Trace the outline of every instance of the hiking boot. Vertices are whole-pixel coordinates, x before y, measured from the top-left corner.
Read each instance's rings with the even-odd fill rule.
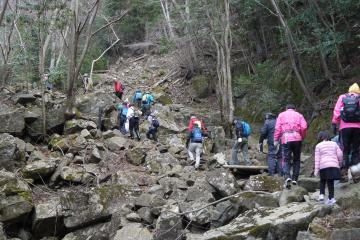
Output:
[[[292,183],[292,185],[297,185],[297,181],[293,180]]]
[[[291,185],[292,181],[290,178],[287,178],[284,184],[284,188],[289,189],[291,189]]]
[[[319,202],[323,202],[324,200],[324,194],[320,194],[318,198],[318,200]]]
[[[336,202],[337,201],[333,198],[329,199],[325,202],[326,205],[331,206],[335,204]]]

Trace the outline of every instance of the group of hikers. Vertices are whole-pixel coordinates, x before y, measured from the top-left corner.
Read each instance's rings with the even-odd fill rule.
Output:
[[[333,110],[332,124],[333,138],[330,136],[329,132],[325,130],[318,133],[318,142],[315,148],[314,175],[320,178],[320,188],[319,201],[324,201],[325,197],[325,187],[328,186],[328,197],[326,204],[331,205],[335,204],[334,191],[334,185],[335,181],[345,182],[349,181],[349,175],[356,184],[360,179],[360,161],[359,157],[360,135],[360,89],[357,83],[355,83],[349,87],[348,93],[340,95]],[[291,185],[296,185],[299,177],[302,142],[306,136],[307,128],[307,124],[302,114],[298,113],[293,104],[288,104],[285,111],[280,113],[277,118],[272,112],[265,115],[265,122],[260,131],[260,137],[258,145],[258,150],[263,152],[263,143],[266,138],[268,149],[268,154],[267,158],[269,175],[273,175],[277,173],[285,178],[284,187],[291,188]],[[243,155],[245,165],[251,165],[249,158],[247,140],[249,133],[246,129],[249,128],[244,121],[235,120],[234,123],[236,131],[237,140],[234,144],[232,150],[232,158],[229,164],[240,164],[237,155],[238,149],[241,148]]]
[[[118,113],[119,131],[125,135],[129,133],[129,138],[134,139],[135,136],[139,142],[140,140],[140,135],[139,131],[140,119],[141,116],[147,120],[149,124],[149,128],[146,134],[147,138],[152,140],[157,141],[157,134],[158,128],[160,124],[156,116],[156,111],[151,112],[151,107],[154,103],[154,98],[150,91],[146,91],[143,95],[142,90],[138,89],[135,92],[131,102],[127,99],[121,103],[117,104],[116,106]],[[114,93],[121,102],[125,87],[121,84],[122,83],[115,78],[113,79],[114,87]]]

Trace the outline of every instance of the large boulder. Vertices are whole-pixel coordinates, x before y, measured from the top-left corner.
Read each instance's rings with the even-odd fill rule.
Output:
[[[207,173],[206,175],[206,179],[211,186],[213,186],[222,197],[226,197],[236,193],[237,189],[237,185],[236,180],[232,173],[231,172],[224,169],[217,169],[215,170]]]
[[[57,151],[64,153],[70,152],[71,153],[77,153],[82,150],[86,148],[87,144],[87,141],[82,135],[74,134],[63,136],[57,135],[59,134],[54,134],[49,142],[49,146],[52,150]]]
[[[16,138],[11,135],[4,133],[5,134],[0,134],[0,169],[4,168],[7,170],[14,170],[17,168],[19,168],[25,164],[25,149],[21,149],[21,141],[17,141],[20,140]]]
[[[281,194],[279,201],[279,205],[282,206],[283,206],[292,202],[303,202],[304,200],[304,195],[307,195],[308,191],[302,187],[298,186],[292,186],[292,188],[290,189],[284,189]]]
[[[120,211],[125,204],[129,204],[133,202],[136,195],[137,197],[139,193],[123,188],[124,186],[112,184],[99,187],[89,191],[83,190],[76,190],[67,192],[60,200],[61,201],[62,211],[64,215],[64,224],[66,228],[71,229],[89,226],[91,224],[103,222],[110,219],[112,215]]]
[[[173,167],[179,165],[179,161],[173,156],[169,153],[168,152],[164,153],[160,153],[159,151],[153,150],[148,152],[147,152],[145,160],[147,168],[153,173],[158,173],[163,174],[167,172],[167,171],[171,171]]]
[[[283,188],[283,180],[281,177],[273,176],[269,176],[265,174],[262,174],[258,175],[251,175],[244,188],[245,190],[258,191],[265,191],[272,192],[281,191]]]
[[[49,177],[55,170],[57,166],[56,161],[52,159],[47,159],[49,160],[41,160],[30,162],[24,167],[22,171],[24,176],[28,178],[31,178],[35,180],[39,179],[43,179]]]
[[[25,121],[24,116],[25,112],[24,108],[18,108],[11,106],[6,105],[4,104],[0,104],[0,134],[3,133],[10,133],[19,136],[23,134],[23,130],[25,129]]]
[[[211,226],[212,228],[216,228],[225,225],[237,216],[239,212],[239,206],[227,200],[228,201],[221,202],[216,205],[211,214]]]
[[[62,240],[108,240],[109,238],[110,233],[111,229],[110,223],[98,223],[100,224],[96,224],[89,227],[83,228],[67,234],[65,236]]]
[[[97,127],[97,125],[92,121],[88,121],[81,119],[73,119],[65,122],[64,131],[65,134],[70,134],[79,132],[83,130],[84,129],[90,130],[92,129],[96,129]]]
[[[146,149],[138,147],[136,147],[127,151],[126,154],[127,160],[132,164],[138,166],[144,163],[145,162],[146,152],[147,152]]]
[[[14,96],[14,100],[15,102],[20,104],[25,105],[29,103],[34,103],[36,101],[36,97],[32,94],[16,94],[18,95]]]
[[[285,206],[273,209],[261,208],[250,210],[242,214],[225,226],[206,232],[200,237],[197,239],[206,240],[212,240],[249,239],[249,237],[253,237],[255,239],[277,239],[281,240],[296,239],[297,233],[308,228],[309,223],[317,216],[323,216],[331,212],[331,207],[324,205],[313,205],[306,203],[292,203]]]
[[[202,202],[200,198],[198,201],[186,202],[180,204],[180,209],[187,219],[193,223],[198,226],[204,226],[208,225],[211,221],[212,215],[213,209],[214,211],[214,206],[211,206],[198,210],[204,206],[204,202]],[[189,211],[193,211],[194,212],[189,212]]]
[[[102,108],[106,115],[106,111],[109,106],[113,106],[114,102],[113,104],[114,99],[112,95],[107,92],[103,91],[105,92],[97,92],[81,95],[78,96],[76,100],[75,106],[77,110],[77,114],[83,117],[85,117],[92,120],[93,121],[97,122],[99,114],[99,109]]]
[[[6,171],[0,170],[0,190],[1,188],[0,197],[0,222],[16,222],[25,220],[33,208],[32,199],[31,189],[26,183],[22,181],[14,174]]]
[[[115,136],[106,140],[106,144],[109,150],[114,152],[126,149],[129,145],[129,139],[127,139],[123,136]]]
[[[298,185],[304,188],[309,192],[316,192],[319,187],[319,182],[320,182],[319,178],[318,178],[300,177],[298,180]]]
[[[154,239],[161,240],[177,239],[179,236],[183,234],[182,217],[176,213],[180,213],[179,208],[177,205],[171,205],[169,206],[165,206],[165,207],[162,211],[156,222],[155,232],[154,235]]]
[[[152,240],[153,238],[153,234],[146,228],[139,223],[132,223],[125,225],[123,228],[117,231],[115,237],[112,239],[115,240],[140,240],[138,239],[145,240]]]
[[[33,215],[32,228],[32,232],[36,237],[40,238],[46,236],[56,236],[61,234],[65,231],[63,223],[63,217],[61,205],[59,197],[53,197],[49,198],[44,202],[39,203],[35,205],[35,210]]]
[[[94,179],[94,176],[91,174],[87,172],[86,168],[82,165],[72,164],[74,165],[66,166],[63,167],[62,166],[60,175],[63,180],[76,183],[84,183],[84,184],[88,183]]]
[[[237,206],[239,210],[243,212],[244,211],[253,209],[259,207],[264,207],[275,208],[279,206],[279,193],[268,193],[247,192],[246,191],[237,195],[230,200],[233,204]]]

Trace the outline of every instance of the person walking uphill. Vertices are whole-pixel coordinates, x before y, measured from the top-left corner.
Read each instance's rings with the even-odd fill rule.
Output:
[[[141,100],[142,106],[142,111],[144,116],[146,117],[150,114],[151,108],[151,106],[154,102],[154,98],[150,92],[148,90],[142,97],[142,102]]]
[[[133,139],[134,139],[134,135],[136,135],[138,141],[140,141],[139,127],[140,115],[142,114],[141,111],[138,110],[133,107],[135,106],[131,106],[131,104],[127,112],[127,118],[129,121],[129,126],[130,138]]]
[[[157,141],[157,136],[158,128],[160,125],[159,121],[158,120],[155,115],[155,113],[151,113],[148,117],[147,119],[149,124],[149,128],[147,133],[146,134],[147,138],[152,140]]]
[[[276,161],[276,157],[277,151],[276,153],[276,148],[274,145],[274,136],[276,120],[276,116],[274,114],[270,113],[266,113],[265,118],[265,122],[263,126],[260,131],[259,147],[258,147],[260,152],[263,152],[263,142],[266,138],[267,139],[268,149],[268,161],[269,175],[272,176],[275,174]]]
[[[134,94],[133,99],[132,101],[134,105],[135,105],[139,108],[141,108],[142,97],[142,93],[141,90],[137,89]]]
[[[114,92],[117,97],[121,100],[122,98],[123,92],[125,88],[116,78],[113,78],[114,88]]]
[[[360,89],[357,83],[354,83],[349,89],[347,94],[340,95],[334,108],[333,113],[332,124],[333,132],[336,136],[337,130],[337,124],[341,123],[339,127],[340,131],[340,137],[342,141],[343,149],[343,158],[344,166],[342,170],[343,181],[348,181],[347,176],[348,169],[352,166],[359,163],[360,130]],[[359,179],[354,179],[355,182]],[[350,152],[351,153],[351,160],[350,157]]]
[[[284,162],[285,186],[290,189],[291,183],[296,186],[299,175],[300,169],[300,162],[302,142],[306,136],[307,126],[306,120],[304,119],[303,115],[297,112],[293,104],[288,104],[286,107],[286,111],[280,113],[276,121],[274,136],[274,145],[277,146],[279,145],[279,141],[281,141],[283,152]],[[291,158],[293,154],[293,160],[292,169],[293,175],[290,174],[291,162]]]
[[[202,131],[199,125],[195,124],[193,130],[189,133],[187,142],[186,146],[189,143],[188,151],[189,157],[191,161],[194,161],[194,153],[196,157],[195,158],[196,162],[195,163],[195,169],[197,169],[200,165],[200,158],[201,154],[203,151],[203,137],[206,136],[206,133]],[[189,142],[190,140],[190,144]]]
[[[234,144],[232,148],[232,156],[229,165],[240,165],[240,163],[238,159],[238,152],[239,148],[240,148],[243,154],[245,165],[250,165],[252,164],[249,158],[248,147],[248,137],[250,136],[251,132],[251,128],[249,124],[247,122],[236,119],[233,123],[235,127],[236,137],[235,143]]]
[[[326,183],[328,187],[328,199],[326,202],[327,205],[333,205],[336,201],[334,197],[334,180],[338,180],[341,178],[340,169],[341,164],[342,160],[342,152],[340,148],[337,143],[330,140],[330,137],[327,131],[321,131],[318,136],[318,143],[315,149],[315,159],[314,176],[320,176],[320,194],[318,200],[320,201],[324,201],[325,189]]]

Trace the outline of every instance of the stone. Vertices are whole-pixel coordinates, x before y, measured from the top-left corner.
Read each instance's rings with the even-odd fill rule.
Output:
[[[53,174],[57,166],[56,162],[53,160],[40,160],[32,162],[31,162],[26,165],[22,170],[24,177],[29,178],[31,178],[35,180],[41,179],[45,179],[51,175],[52,174]]]
[[[297,235],[296,240],[321,240],[321,238],[315,237],[317,236],[307,231],[299,231]]]
[[[6,105],[4,104],[0,104],[0,134],[3,133],[8,133],[16,135],[14,136],[19,136],[23,135],[23,131],[25,128],[25,120],[24,116],[25,112],[23,108],[18,108],[11,106]]]
[[[31,153],[29,157],[28,161],[32,161],[31,162],[40,160],[47,161],[48,161],[48,158],[40,151],[35,151]]]
[[[150,151],[146,153],[146,158],[145,160],[147,168],[153,173],[165,174],[167,171],[171,171],[173,167],[179,165],[179,161],[174,156],[167,152],[168,153],[161,153],[157,151]]]
[[[80,229],[70,233],[66,234],[62,240],[108,240],[109,238],[110,233],[111,229],[111,224],[109,223],[100,223],[84,228]]]
[[[10,223],[25,221],[33,208],[31,189],[26,183],[17,178],[15,174],[0,169],[0,190],[1,188],[0,197],[0,222]]]
[[[265,193],[247,192],[243,192],[230,199],[230,200],[234,205],[238,207],[239,210],[243,212],[244,211],[253,209],[259,207],[264,207],[275,208],[279,206],[279,194],[277,193]]]
[[[113,130],[108,130],[104,132],[102,132],[102,137],[105,139],[107,139],[118,136]]]
[[[215,201],[215,199],[211,192],[204,188],[197,185],[195,186],[189,187],[187,193],[186,201],[201,201],[204,203],[209,203]]]
[[[132,222],[141,222],[141,216],[140,218],[139,214],[132,212],[133,213],[128,213],[130,214],[126,215],[126,219]]]
[[[62,166],[60,175],[63,180],[76,183],[88,183],[94,179],[94,177],[90,174],[88,173],[84,167],[80,165],[74,164],[75,165],[65,166],[63,168]]]
[[[211,221],[212,213],[214,209],[214,206],[210,206],[199,210],[197,209],[203,208],[204,204],[200,199],[199,201],[185,202],[181,203],[180,206],[180,211],[185,214],[185,217],[190,221],[196,225],[200,226],[204,226],[209,224]],[[184,213],[187,212],[189,212],[187,211],[192,211],[194,212]],[[199,211],[194,211],[192,210],[197,210]]]
[[[65,122],[64,131],[65,134],[71,134],[79,132],[83,130],[84,129],[90,130],[92,129],[96,129],[97,127],[97,126],[94,122],[81,119],[73,119]]]
[[[25,165],[25,152],[19,151],[19,149],[17,143],[17,138],[16,138],[9,134],[5,133],[4,134],[0,134],[0,169],[4,168],[7,170],[14,170],[21,167],[21,166]]]
[[[319,188],[320,183],[320,179],[318,178],[300,177],[297,182],[298,186],[300,186],[304,188],[309,192],[316,192]]]
[[[98,148],[95,147],[92,151],[91,154],[89,161],[91,163],[100,163],[98,162],[102,161],[103,157],[102,159],[102,155]]]
[[[210,221],[211,223],[211,227],[214,228],[220,227],[226,224],[236,217],[238,215],[239,211],[239,206],[227,200],[227,201],[222,202],[218,203],[211,213],[211,217]]]
[[[150,207],[141,207],[137,212],[141,219],[147,223],[148,224],[152,224],[154,220],[154,217],[152,213],[151,214],[151,210]]]
[[[25,151],[29,153],[32,153],[35,149],[35,147],[30,143],[26,143],[25,147]]]
[[[7,238],[4,231],[3,225],[0,221],[0,240],[7,240]]]
[[[331,240],[340,240],[338,239],[345,240],[351,240],[360,239],[360,228],[353,228],[351,229],[335,229],[332,233],[330,237]]]
[[[123,228],[117,231],[115,236],[113,240],[140,240],[138,239],[145,240],[151,240],[153,239],[153,235],[148,229],[144,227],[139,223],[132,223],[125,225]]]
[[[86,138],[84,139],[88,139],[92,138],[92,136],[90,132],[88,131],[90,130],[85,129],[81,130],[81,133],[80,133],[82,137]]]
[[[224,169],[217,169],[215,170],[207,173],[206,175],[206,179],[209,184],[214,187],[217,191],[222,197],[226,197],[235,194],[237,190],[236,187],[237,187],[236,180],[232,173],[231,172]]]
[[[25,105],[29,103],[34,103],[36,101],[36,97],[34,95],[30,94],[16,94],[18,95],[14,96],[14,100],[15,102],[20,104]]]
[[[35,205],[35,207],[32,224],[32,233],[38,238],[46,236],[54,236],[59,235],[64,233],[63,217],[61,205],[59,197],[47,198],[46,202],[39,203]]]
[[[331,212],[331,207],[324,205],[313,205],[306,203],[291,203],[282,207],[270,209],[266,208],[260,208],[247,211],[240,215],[228,224],[219,228],[205,232],[200,239],[205,240],[234,239],[249,239],[249,237],[253,237],[255,239],[278,239],[280,240],[295,239],[299,231],[307,230],[309,223],[317,216],[324,216]]]
[[[154,185],[155,181],[152,177],[142,173],[135,172],[123,170],[121,170],[115,173],[112,177],[112,182],[125,186],[135,187],[142,186],[149,186]]]
[[[161,240],[177,239],[183,232],[182,220],[181,216],[176,214],[176,213],[180,213],[178,205],[171,205],[169,206],[165,206],[157,220],[156,223],[154,234],[154,239]]]
[[[130,141],[124,137],[112,137],[106,140],[106,144],[109,150],[115,152],[126,149],[128,145],[128,141]]]
[[[283,180],[281,177],[273,176],[269,176],[265,174],[262,174],[258,175],[251,175],[244,188],[244,190],[259,191],[265,191],[272,192],[281,191],[283,188]]]
[[[64,227],[72,229],[85,227],[91,224],[103,222],[110,219],[112,215],[120,211],[124,205],[128,204],[134,201],[134,197],[138,196],[138,193],[130,190],[125,189],[120,185],[113,184],[109,185],[106,185],[89,190],[74,190],[66,192],[60,199],[63,213],[64,215]]]
[[[128,161],[129,162],[134,165],[138,166],[144,163],[145,161],[146,154],[146,150],[143,148],[136,148],[138,147],[130,149],[126,152],[126,156]]]
[[[301,202],[305,201],[304,199],[304,195],[307,195],[308,191],[302,187],[298,186],[292,186],[291,189],[284,189],[281,194],[279,201],[279,205],[282,206],[286,205],[293,202]]]

